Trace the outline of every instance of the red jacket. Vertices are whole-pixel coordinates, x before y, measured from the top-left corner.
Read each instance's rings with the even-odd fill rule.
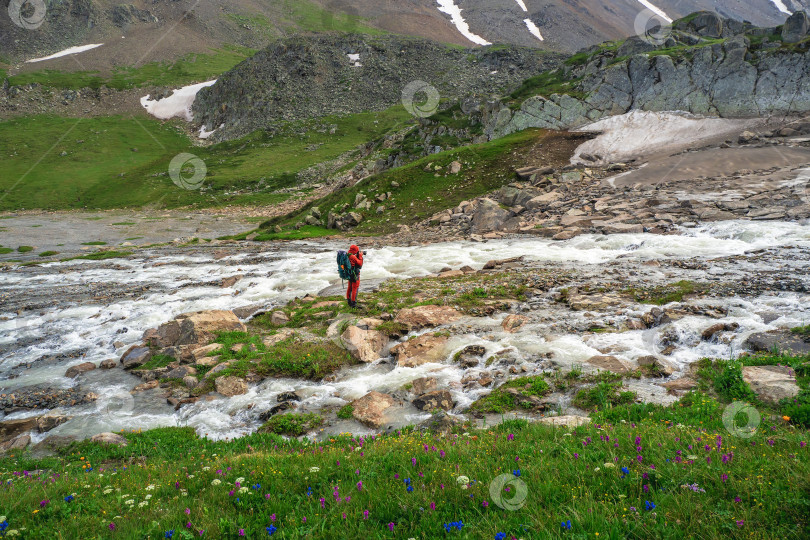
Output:
[[[353,269],[355,273],[358,277],[363,264],[363,255],[361,250],[356,254],[349,254],[349,259],[351,263]]]

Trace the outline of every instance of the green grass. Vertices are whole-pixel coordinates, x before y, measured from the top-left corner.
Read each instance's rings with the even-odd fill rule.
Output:
[[[471,410],[488,413],[502,413],[523,408],[529,409],[533,407],[525,404],[531,403],[507,392],[509,388],[519,389],[519,395],[523,397],[540,397],[546,395],[552,391],[551,387],[542,376],[518,378],[505,383],[497,388],[487,395],[479,399],[471,405]]]
[[[621,383],[613,382],[600,382],[589,388],[579,390],[575,396],[573,402],[575,406],[581,409],[591,411],[605,410],[614,407],[631,403],[635,400],[637,396],[634,392],[627,390],[623,390]]]
[[[168,365],[173,362],[177,360],[170,356],[157,354],[152,356],[149,361],[136,368],[136,370],[152,370],[168,366]]]
[[[547,71],[525,80],[519,88],[512,92],[510,97],[513,101],[512,106],[516,107],[528,98],[533,96],[540,95],[547,98],[554,94],[566,94],[580,98],[585,96],[576,90],[579,79],[567,79],[562,70],[558,69],[557,70]]]
[[[348,404],[340,408],[337,413],[337,417],[343,419],[352,419],[353,415],[354,408],[352,404]]]
[[[792,333],[805,337],[810,337],[810,325],[803,325],[805,326],[801,326],[790,329]]]
[[[23,253],[27,253],[33,251],[34,248],[31,246],[19,246],[17,249],[18,252]]]
[[[276,527],[274,538],[455,538],[490,539],[501,533],[518,538],[725,538],[796,539],[810,536],[810,450],[807,431],[766,419],[751,439],[734,439],[720,423],[722,404],[699,394],[690,394],[671,407],[629,405],[598,412],[592,424],[571,430],[518,421],[443,437],[405,429],[392,434],[364,438],[361,452],[358,440],[342,435],[316,443],[284,439],[274,433],[257,433],[237,439],[217,441],[197,437],[191,428],[167,428],[122,433],[130,441],[127,447],[104,446],[84,441],[62,451],[57,455],[39,460],[22,451],[0,459],[4,487],[0,492],[0,507],[9,524],[6,533],[23,530],[24,538],[80,538],[162,538],[172,529],[174,538],[187,538],[182,532],[204,530],[205,538],[267,537],[266,527]],[[525,488],[525,504],[510,511],[499,507],[489,490],[498,475],[518,473]],[[508,492],[495,490],[497,501],[512,501],[519,484],[513,479]],[[302,419],[277,417],[274,426],[295,429]],[[463,521],[463,531],[445,532],[444,523]],[[337,485],[342,501],[332,495]],[[684,487],[697,483],[700,492]],[[570,531],[559,525],[570,520]]]
[[[350,354],[332,341],[305,341],[295,337],[291,337],[269,347],[264,345],[260,336],[241,332],[230,332],[219,335],[215,342],[223,344],[222,353],[217,353],[221,363],[228,361],[232,363],[217,376],[232,376],[245,377],[250,370],[265,377],[296,377],[319,380],[341,368],[355,363]],[[233,352],[230,348],[239,343],[246,344],[239,352]]]
[[[44,251],[40,253],[37,255],[40,257],[50,257],[59,254],[59,252],[57,251]]]
[[[230,45],[220,49],[214,49],[209,53],[195,53],[187,55],[174,62],[152,62],[136,67],[118,67],[109,76],[90,71],[68,72],[52,70],[43,70],[22,73],[9,77],[9,85],[16,86],[37,83],[47,87],[65,89],[98,88],[102,86],[121,90],[145,86],[162,86],[177,87],[213,79],[229,70],[256,52],[251,49]]]
[[[706,289],[706,285],[686,280],[682,280],[671,284],[660,286],[630,289],[624,292],[629,293],[637,302],[657,305],[661,306],[674,302],[681,302],[685,296],[702,292]]]
[[[0,247],[0,254],[6,254],[14,252],[14,249],[5,247]]]
[[[109,251],[102,251],[90,254],[62,259],[63,262],[74,260],[94,260],[94,261],[111,259],[116,258],[124,258],[129,256],[133,253],[130,251],[121,251],[111,250]]]
[[[100,246],[107,245],[107,243],[102,241],[94,241],[92,242],[86,242],[81,244],[81,245],[88,246]]]
[[[100,117],[79,120],[47,116],[23,117],[0,122],[0,145],[5,151],[3,161],[4,174],[0,176],[0,210],[138,207],[153,204],[168,208],[187,205],[208,206],[227,204],[271,205],[291,196],[278,190],[297,186],[297,172],[313,165],[331,160],[410,122],[411,118],[402,106],[378,113],[364,113],[297,124],[278,136],[258,132],[238,140],[205,147],[195,147],[185,134],[170,123],[148,118]],[[168,175],[169,164],[174,157],[182,152],[192,153],[204,161],[208,169],[203,191],[177,188]],[[322,125],[338,125],[337,132],[331,136]]]
[[[303,414],[293,413],[275,415],[259,428],[259,432],[264,432],[290,436],[301,436],[319,427],[323,424],[323,419],[320,415],[312,413]]]

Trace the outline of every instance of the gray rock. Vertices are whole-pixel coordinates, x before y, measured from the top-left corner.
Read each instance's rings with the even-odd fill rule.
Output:
[[[412,404],[419,409],[430,411],[437,409],[450,410],[455,406],[455,404],[449,391],[445,390],[439,390],[426,393],[413,400]]]
[[[802,40],[807,36],[810,26],[810,22],[805,11],[798,11],[787,19],[782,29],[782,37],[784,42],[789,43],[796,43]]]
[[[743,345],[756,352],[767,352],[778,351],[793,355],[805,355],[810,354],[810,343],[800,336],[786,331],[774,331],[763,333],[755,333],[748,337]]]
[[[485,198],[479,201],[478,206],[472,218],[472,232],[480,234],[483,233],[502,230],[507,221],[513,216],[512,212],[503,208],[495,201],[491,199]]]
[[[133,346],[125,352],[120,361],[124,368],[125,369],[132,369],[140,366],[149,361],[152,355],[150,349],[146,347]]]

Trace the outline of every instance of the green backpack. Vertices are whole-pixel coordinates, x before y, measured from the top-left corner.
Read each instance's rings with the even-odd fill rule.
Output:
[[[347,252],[342,250],[337,252],[337,256],[338,272],[341,279],[348,280],[352,280],[356,279],[356,274],[354,271]]]

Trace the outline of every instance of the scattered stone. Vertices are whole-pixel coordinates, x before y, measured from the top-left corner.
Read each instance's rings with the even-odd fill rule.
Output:
[[[423,377],[412,380],[412,390],[415,395],[419,396],[435,390],[437,386],[437,379],[432,377]]]
[[[113,433],[109,432],[104,432],[91,437],[91,441],[101,444],[112,445],[123,447],[127,446],[128,442],[126,438],[118,434]]]
[[[580,426],[589,424],[592,420],[588,417],[573,415],[563,415],[561,416],[555,416],[540,418],[537,422],[544,424],[557,427],[566,427],[575,428]]]
[[[588,363],[598,368],[620,374],[632,372],[632,367],[625,361],[613,356],[596,355],[587,360]]]
[[[660,384],[660,386],[666,388],[669,394],[677,395],[681,392],[685,392],[694,389],[697,385],[696,381],[690,377],[682,377],[682,378]]]
[[[650,355],[648,356],[644,356],[637,358],[636,362],[641,367],[647,367],[651,372],[660,376],[670,376],[675,372],[674,368],[667,360]]]
[[[412,401],[413,405],[420,410],[431,411],[436,409],[451,410],[456,406],[449,391],[445,390],[439,390],[426,393],[418,397]]]
[[[69,367],[65,373],[65,377],[70,378],[74,378],[81,374],[91,371],[96,369],[96,365],[92,362],[85,362],[80,364]]]
[[[509,333],[513,333],[520,329],[528,320],[528,316],[513,314],[506,317],[502,322],[502,327],[505,331]]]
[[[125,352],[120,361],[124,368],[125,369],[133,369],[142,365],[149,361],[151,358],[152,354],[149,348],[138,346],[133,346]]]
[[[100,365],[100,368],[105,370],[114,368],[118,365],[117,364],[116,360],[112,359],[107,359],[103,361],[102,361]]]
[[[276,311],[271,314],[270,323],[274,325],[280,326],[289,323],[289,318],[284,312],[280,311]]]
[[[155,380],[151,380],[151,381],[140,384],[134,387],[129,393],[133,394],[159,387],[159,381]]]

